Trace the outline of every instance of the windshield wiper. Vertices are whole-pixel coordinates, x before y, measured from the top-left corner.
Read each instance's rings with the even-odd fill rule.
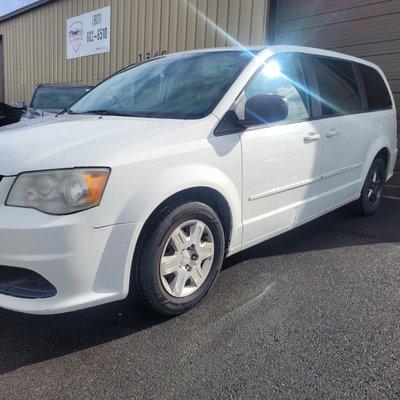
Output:
[[[95,110],[92,110],[83,112],[82,114],[86,114],[103,115],[118,115],[118,114],[109,110],[103,109],[99,109]]]
[[[69,114],[79,115],[83,115],[87,114],[94,115],[114,116],[126,116],[126,115],[115,112],[108,110],[105,109],[91,110],[83,112],[75,112],[69,109],[67,112]]]
[[[115,116],[129,117],[148,118],[157,118],[157,113],[145,112],[141,112],[129,114],[125,114],[112,111],[105,109],[100,109],[92,110],[81,112],[75,112],[70,109],[69,109],[65,111],[69,114],[78,115],[94,115]]]

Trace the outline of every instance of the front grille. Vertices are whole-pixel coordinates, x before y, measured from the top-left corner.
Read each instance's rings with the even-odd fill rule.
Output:
[[[46,298],[52,297],[56,295],[57,291],[55,287],[38,273],[26,269],[3,266],[0,266],[0,294],[21,298],[31,299]]]

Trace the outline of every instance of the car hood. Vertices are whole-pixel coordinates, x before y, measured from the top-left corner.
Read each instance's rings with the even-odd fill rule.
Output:
[[[0,129],[0,175],[9,176],[28,171],[58,168],[70,168],[82,166],[103,166],[112,167],[117,163],[127,162],[138,154],[174,143],[177,131],[186,121],[180,120],[156,119],[84,115],[64,115],[39,118],[18,123]],[[171,135],[175,136],[171,142]]]

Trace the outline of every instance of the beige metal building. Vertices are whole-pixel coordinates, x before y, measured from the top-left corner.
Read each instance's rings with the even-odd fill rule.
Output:
[[[28,100],[36,83],[77,83],[96,84],[114,72],[137,61],[160,54],[197,48],[231,45],[237,41],[245,45],[258,45],[268,43],[298,44],[332,49],[368,59],[380,65],[388,77],[398,105],[400,105],[400,0],[144,0],[40,0],[32,5],[0,18],[0,101]],[[67,60],[67,19],[110,5],[110,52]]]
[[[268,6],[268,0],[101,0],[44,0],[0,20],[0,32],[4,54],[4,98],[7,103],[14,99],[28,100],[36,83],[78,83],[97,84],[112,73],[141,59],[165,52],[169,53],[189,49],[229,45],[227,34],[247,45],[264,43],[265,37]],[[111,41],[110,52],[70,60],[66,58],[67,27],[66,22],[68,18],[107,6],[111,5]]]

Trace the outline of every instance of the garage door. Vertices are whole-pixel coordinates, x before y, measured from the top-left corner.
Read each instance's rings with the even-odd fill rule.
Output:
[[[393,0],[277,0],[271,5],[274,11],[273,32],[270,32],[276,44],[292,44],[324,48],[349,54],[369,60],[379,65],[385,72],[395,96],[398,109],[400,116],[400,0]],[[399,161],[396,169],[400,169]]]

